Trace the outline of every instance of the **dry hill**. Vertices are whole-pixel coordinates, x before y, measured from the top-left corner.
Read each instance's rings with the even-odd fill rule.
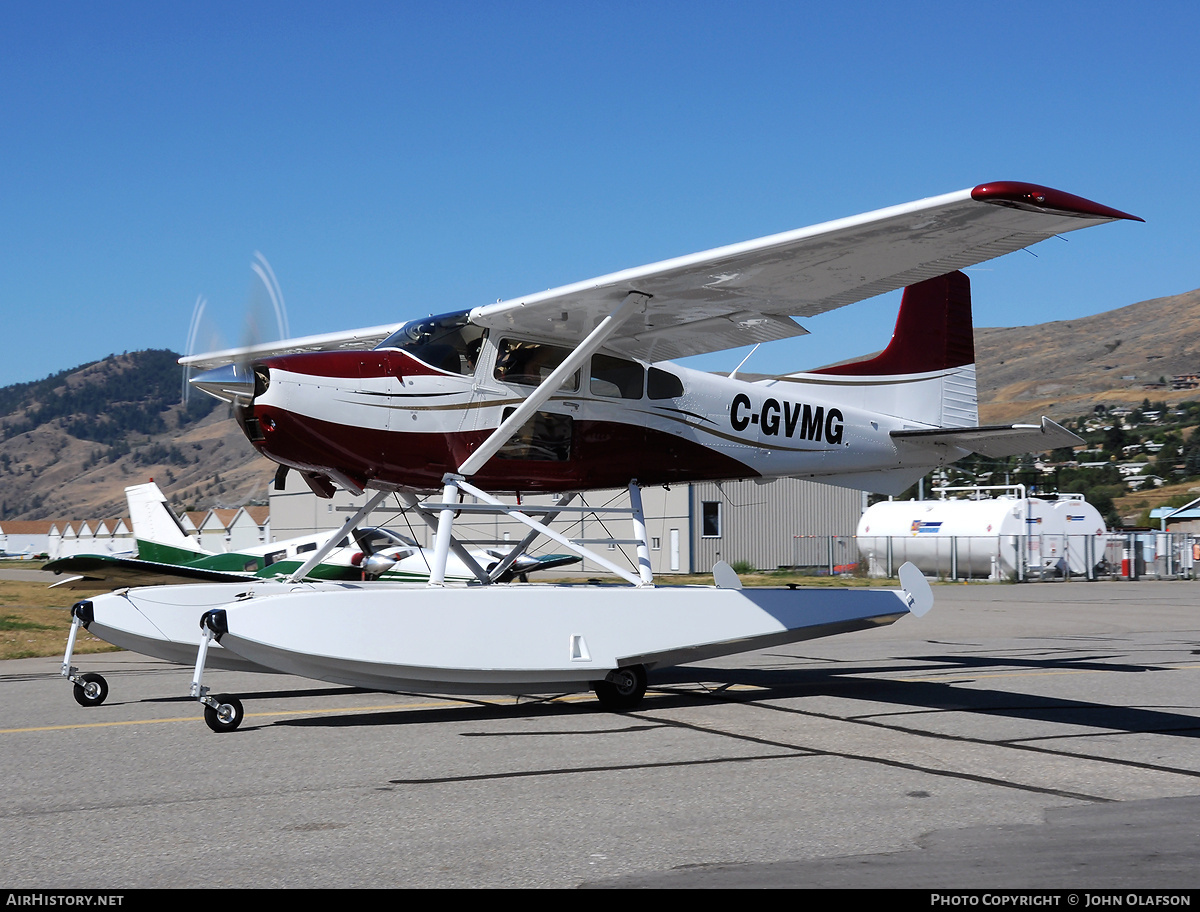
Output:
[[[0,519],[105,519],[126,515],[124,486],[154,478],[179,507],[235,506],[264,498],[275,466],[252,449],[223,406],[197,393],[189,408],[181,402],[181,375],[173,352],[136,352],[110,358],[39,381],[0,389]]]
[[[1146,384],[1179,375],[1200,373],[1200,289],[1179,295],[1149,300],[1085,318],[1012,328],[977,328],[975,332],[981,423],[989,424],[1036,419],[1043,414],[1061,420],[1090,412],[1096,404],[1135,405],[1146,399],[1171,403],[1200,398],[1200,391],[1148,390]]]

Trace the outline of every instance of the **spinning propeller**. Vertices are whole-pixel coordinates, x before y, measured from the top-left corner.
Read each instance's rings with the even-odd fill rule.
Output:
[[[240,348],[229,350],[237,355],[232,361],[218,368],[205,371],[193,381],[191,364],[185,365],[183,382],[185,405],[188,400],[188,390],[193,385],[219,398],[229,401],[238,399],[249,400],[254,394],[254,376],[251,368],[252,350],[265,343],[291,338],[285,303],[281,288],[270,264],[261,252],[256,251],[250,267],[259,280],[253,283],[244,323],[242,343]],[[201,295],[195,304],[187,341],[187,355],[190,359],[196,352],[197,338],[201,333],[207,300]],[[214,341],[204,347],[210,351],[223,347]],[[273,322],[275,326],[274,338],[269,337],[267,327]],[[209,337],[215,337],[217,333],[209,332]]]

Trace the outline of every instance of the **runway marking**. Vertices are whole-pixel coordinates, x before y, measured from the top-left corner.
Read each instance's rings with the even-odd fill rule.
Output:
[[[474,700],[446,700],[438,701],[429,700],[418,703],[392,704],[375,706],[264,711],[245,714],[244,719],[272,717],[301,716],[317,716],[321,715],[447,708],[484,705],[506,706],[519,704],[493,703]],[[12,734],[158,724],[184,722],[203,722],[203,715],[191,717],[181,717],[67,724],[4,729],[0,729],[0,734]],[[574,702],[593,699],[590,695],[567,695],[540,702]]]
[[[10,734],[54,731],[139,725],[175,722],[187,722],[202,721],[202,716],[149,720],[135,720],[94,723],[85,723],[5,729],[0,729],[0,734]]]

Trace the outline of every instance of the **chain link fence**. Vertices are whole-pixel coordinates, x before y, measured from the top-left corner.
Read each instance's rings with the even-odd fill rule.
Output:
[[[1195,579],[1200,561],[1200,533],[1133,532],[1098,535],[1070,535],[1050,534],[983,536],[873,536],[861,538],[851,535],[793,535],[792,569],[822,575],[853,575],[894,579],[901,564],[912,560],[926,576],[946,580],[982,580],[1028,582],[1083,580]]]

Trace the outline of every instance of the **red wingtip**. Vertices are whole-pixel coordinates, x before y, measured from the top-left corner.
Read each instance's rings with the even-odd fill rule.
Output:
[[[1119,219],[1145,221],[1139,217],[1060,191],[1032,184],[1009,181],[998,181],[979,185],[972,190],[972,198],[977,201],[1027,210],[1084,218],[1101,219]]]

